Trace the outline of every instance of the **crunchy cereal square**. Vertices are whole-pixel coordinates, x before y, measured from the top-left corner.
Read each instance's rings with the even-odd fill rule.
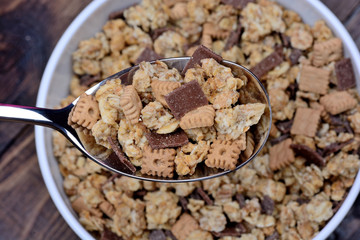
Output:
[[[314,137],[316,133],[320,119],[321,111],[317,109],[305,108],[298,108],[296,112],[293,124],[291,128],[291,134],[296,135],[304,135],[310,137]]]
[[[330,77],[330,71],[323,69],[307,65],[303,65],[300,71],[299,88],[300,90],[305,91],[322,94],[326,94],[327,93]]]
[[[172,226],[171,231],[175,237],[179,240],[185,240],[190,233],[198,229],[199,228],[199,224],[197,222],[191,215],[185,213],[183,214],[182,214],[177,222]]]
[[[355,98],[351,96],[348,92],[344,91],[335,91],[320,98],[320,103],[324,106],[326,111],[333,115],[335,115],[343,112],[349,110],[357,105],[357,102]]]
[[[274,171],[286,166],[293,162],[294,162],[295,159],[293,150],[289,147],[292,143],[291,137],[271,147],[269,151],[269,158],[270,156],[269,165],[270,169]]]
[[[332,38],[332,39],[322,42],[318,42],[314,44],[314,49],[313,53],[312,60],[313,65],[318,67],[326,64],[332,61],[334,61],[339,60],[342,56],[342,43],[341,39],[337,38]]]

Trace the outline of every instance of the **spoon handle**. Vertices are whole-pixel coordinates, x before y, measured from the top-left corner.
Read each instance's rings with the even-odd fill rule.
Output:
[[[72,105],[62,109],[51,109],[32,107],[15,105],[5,104],[0,104],[0,120],[11,121],[44,126],[49,127],[56,129],[62,128],[63,126],[67,126],[67,118],[70,111],[72,107]]]

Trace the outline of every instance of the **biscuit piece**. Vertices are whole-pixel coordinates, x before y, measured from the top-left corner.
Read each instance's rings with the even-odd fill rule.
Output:
[[[203,106],[191,111],[187,113],[181,118],[180,123],[180,127],[183,129],[188,129],[202,127],[209,127],[214,125],[215,112],[214,108],[210,105],[206,105],[208,106]]]
[[[250,158],[250,157],[253,153],[255,148],[255,143],[253,134],[249,131],[246,134],[246,146],[243,153],[242,152],[241,159],[243,161],[245,161]]]
[[[124,93],[121,95],[120,100],[120,105],[124,113],[126,118],[131,124],[135,124],[139,122],[139,118],[142,107],[142,104],[137,92],[132,84],[124,88]]]
[[[292,140],[289,138],[277,144],[270,148],[269,153],[270,157],[269,164],[270,169],[274,171],[289,165],[290,164],[295,161],[294,153],[290,146],[292,144]]]
[[[99,108],[94,96],[83,93],[80,97],[78,101],[69,114],[68,123],[71,126],[75,129],[80,127],[82,128],[90,131],[95,123],[100,119],[100,113]]]
[[[241,146],[237,144],[236,143],[235,145],[233,141],[229,141],[221,140],[217,139],[211,144],[208,156],[208,158],[205,162],[205,163],[208,167],[212,167],[219,168],[226,170],[234,170],[238,161],[239,155],[241,151]]]
[[[344,91],[337,91],[326,95],[320,98],[320,103],[324,106],[326,111],[333,115],[335,115],[351,109],[355,107],[357,104],[357,102],[355,98],[351,96],[348,92]]]
[[[291,134],[298,135],[304,135],[310,137],[314,137],[316,133],[320,119],[321,114],[321,110],[309,108],[298,108],[295,115],[294,121],[290,130]]]
[[[339,60],[342,56],[342,43],[341,39],[337,38],[332,38],[332,39],[322,42],[315,43],[313,49],[314,49],[313,53],[312,60],[313,65],[318,67],[326,64],[333,61]]]
[[[326,94],[328,89],[329,82],[330,76],[330,71],[323,69],[314,67],[307,65],[303,65],[300,71],[299,88],[300,90],[305,91],[322,94]]]
[[[155,176],[172,178],[173,177],[174,167],[175,163],[174,162],[176,152],[175,149],[157,149],[153,150],[151,147],[147,146],[144,147],[142,162],[142,166],[141,173],[144,174]]]
[[[182,214],[177,222],[172,226],[171,231],[175,237],[179,240],[185,240],[191,233],[192,232],[198,229],[199,229],[199,225],[195,219],[190,215],[186,213]]]
[[[179,82],[167,81],[153,80],[151,84],[152,90],[155,97],[157,101],[158,101],[164,106],[168,107],[168,105],[165,100],[164,96],[171,92],[177,88],[181,86],[181,85]]]

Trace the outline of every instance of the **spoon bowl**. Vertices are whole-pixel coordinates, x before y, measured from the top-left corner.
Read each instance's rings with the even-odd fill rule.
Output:
[[[242,94],[246,94],[246,98],[248,102],[259,102],[267,105],[259,123],[250,128],[254,136],[254,150],[251,156],[238,164],[235,170],[228,170],[226,171],[207,167],[203,162],[198,164],[194,174],[190,176],[174,176],[174,178],[166,178],[158,177],[142,174],[138,168],[134,175],[121,171],[117,162],[113,162],[100,159],[92,155],[86,150],[77,133],[68,123],[68,117],[72,108],[75,106],[79,99],[79,97],[66,107],[61,109],[51,109],[12,105],[6,104],[0,104],[0,120],[13,121],[39,125],[52,128],[60,132],[76,147],[88,158],[113,172],[130,177],[142,180],[172,183],[187,182],[203,180],[221,176],[237,170],[245,165],[253,159],[260,151],[266,142],[269,135],[271,124],[271,109],[268,95],[264,87],[254,74],[244,67],[230,61],[222,60],[221,64],[231,68],[235,77],[241,73],[245,74],[248,80],[247,84],[241,89]],[[94,95],[98,89],[108,81],[120,78],[123,85],[131,85],[133,74],[139,69],[138,65],[125,69],[107,78],[85,91],[87,95]],[[191,57],[179,57],[175,58],[160,59],[171,68],[176,68],[181,72]]]

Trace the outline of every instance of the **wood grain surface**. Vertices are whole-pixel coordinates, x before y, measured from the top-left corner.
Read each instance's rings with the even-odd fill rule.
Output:
[[[0,0],[0,102],[5,103],[23,105],[35,105],[37,92],[42,74],[48,59],[54,47],[64,31],[79,12],[88,4],[91,0],[74,1],[28,0]],[[34,127],[28,125],[6,122],[0,122],[0,239],[79,239],[65,222],[57,210],[50,197],[43,181],[37,161],[34,139]],[[360,46],[360,0],[322,0],[344,24],[354,39],[358,47]],[[329,239],[343,239],[350,240],[360,239],[360,196],[348,215]]]

